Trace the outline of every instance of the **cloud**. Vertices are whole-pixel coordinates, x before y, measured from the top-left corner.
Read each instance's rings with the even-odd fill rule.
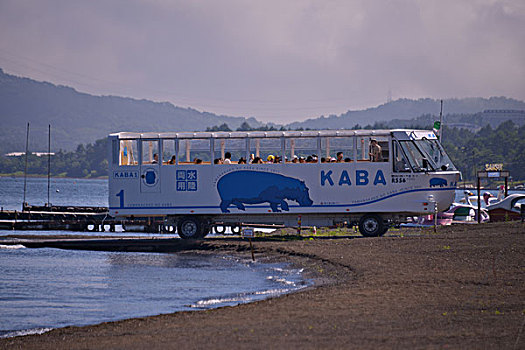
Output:
[[[32,1],[3,0],[0,4],[0,66],[9,72],[72,86],[91,93],[123,95],[165,101],[218,113],[249,116],[280,122],[286,122],[376,105],[385,101],[390,89],[394,97],[455,97],[504,95],[525,100],[525,6],[522,1],[427,1],[409,0],[387,1],[310,1],[303,0],[249,2],[239,0],[205,1]]]

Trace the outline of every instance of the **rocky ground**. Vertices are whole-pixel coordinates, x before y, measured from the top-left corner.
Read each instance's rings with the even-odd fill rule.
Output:
[[[345,237],[296,240],[254,240],[256,258],[289,261],[306,268],[310,277],[317,277],[317,286],[292,294],[253,303],[204,311],[184,312],[81,327],[67,327],[39,335],[0,339],[0,348],[49,349],[67,349],[219,348],[223,349],[250,348],[466,348],[525,349],[525,223],[507,223],[440,227],[436,234],[431,230],[409,230],[389,231],[388,236],[377,238],[363,238]],[[247,241],[210,239],[200,243],[202,249],[227,254],[241,254],[249,257],[249,247]]]

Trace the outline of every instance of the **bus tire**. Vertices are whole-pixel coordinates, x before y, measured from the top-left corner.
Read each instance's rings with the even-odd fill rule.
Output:
[[[219,234],[223,234],[225,232],[226,228],[224,225],[215,225],[213,228],[215,233]]]
[[[366,237],[377,237],[382,235],[386,232],[382,217],[376,214],[367,214],[362,216],[359,222],[359,230],[362,235]]]
[[[198,218],[187,216],[178,221],[177,226],[177,232],[179,236],[183,239],[198,239],[202,238],[203,233],[203,229],[202,224]]]

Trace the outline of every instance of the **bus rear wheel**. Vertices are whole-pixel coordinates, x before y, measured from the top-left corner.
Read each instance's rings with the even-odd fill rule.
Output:
[[[366,237],[376,237],[381,236],[389,229],[384,224],[382,217],[378,215],[374,214],[367,214],[362,216],[359,222],[359,230],[362,235]]]
[[[177,224],[177,232],[181,238],[186,239],[199,239],[203,237],[203,225],[199,219],[192,217],[183,217]]]

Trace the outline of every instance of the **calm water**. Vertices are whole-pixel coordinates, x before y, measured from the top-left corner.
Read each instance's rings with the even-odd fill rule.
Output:
[[[43,332],[53,328],[71,325],[85,325],[128,318],[160,314],[184,310],[216,307],[253,301],[303,288],[310,282],[304,280],[299,270],[292,269],[284,264],[263,264],[246,260],[223,256],[205,256],[186,254],[125,253],[79,251],[52,249],[29,249],[22,246],[1,245],[1,237],[14,231],[0,231],[0,327],[0,337]],[[80,205],[107,206],[107,182],[102,180],[53,179],[50,202],[56,205]],[[23,178],[0,178],[0,205],[5,209],[20,209],[23,196]],[[28,179],[26,201],[35,205],[41,205],[47,202],[47,179]],[[63,234],[68,232],[40,232],[21,231],[17,233]]]

